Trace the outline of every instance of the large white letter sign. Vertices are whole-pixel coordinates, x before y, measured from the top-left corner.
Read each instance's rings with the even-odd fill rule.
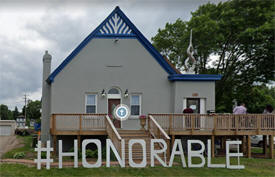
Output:
[[[77,168],[78,166],[78,145],[77,140],[74,140],[74,152],[62,152],[62,140],[59,140],[59,168],[62,168],[62,161],[64,156],[74,156],[74,168]]]
[[[174,142],[174,143],[171,156],[170,158],[169,167],[172,167],[175,155],[180,155],[182,163],[182,166],[185,167],[186,167],[186,164],[183,150],[181,141],[180,139],[176,139]],[[179,150],[179,151],[176,150],[178,146]]]
[[[212,140],[208,139],[208,150],[207,154],[208,160],[208,167],[211,168],[225,168],[225,164],[211,164],[211,141]],[[213,141],[212,143],[214,143]]]
[[[132,167],[140,168],[142,167],[146,167],[147,163],[146,154],[146,144],[144,140],[142,139],[131,139],[129,142],[129,165]],[[140,144],[142,147],[142,153],[143,155],[142,162],[138,164],[133,161],[132,156],[132,148],[133,144],[137,144],[136,143]]]
[[[82,163],[83,167],[87,168],[91,168],[100,167],[102,164],[102,153],[101,144],[100,140],[96,139],[87,139],[89,140],[84,140],[82,143]],[[98,152],[98,159],[96,163],[94,164],[89,164],[86,159],[86,147],[89,143],[93,143],[96,144]]]
[[[50,169],[50,163],[54,162],[53,161],[53,159],[50,159],[50,152],[53,151],[53,148],[51,148],[50,143],[50,141],[47,141],[47,147],[45,148],[41,148],[41,141],[38,141],[38,144],[36,149],[35,147],[35,151],[37,151],[37,159],[33,160],[37,163],[37,169],[39,169],[40,171],[41,167],[41,162],[46,162],[46,169]],[[46,150],[46,159],[41,159],[41,152],[45,152]]]
[[[204,149],[205,151],[205,146],[203,142],[199,140],[190,140],[186,141],[188,142],[188,167],[198,167],[196,168],[203,167],[205,164],[205,159],[203,155]],[[192,164],[192,157],[198,157],[203,161],[199,164]],[[201,149],[197,151],[193,151],[192,148],[192,144],[194,143],[199,144],[201,145]]]
[[[162,166],[167,167],[166,161],[165,163],[158,155],[158,153],[164,153],[164,157],[166,160],[166,153],[165,153],[167,149],[167,145],[165,141],[162,139],[151,139],[151,167],[155,167],[154,166],[155,157],[162,165]],[[157,143],[162,143],[163,145],[163,149],[157,150],[154,149],[154,144]]]
[[[121,157],[120,157],[118,152],[117,150],[110,139],[107,139],[106,142],[107,145],[106,150],[106,166],[109,167],[110,167],[110,148],[111,148],[115,155],[121,167],[125,167],[125,143],[123,138],[121,141]]]
[[[243,153],[239,153],[239,149],[239,145],[243,143],[240,141],[226,141],[226,164],[227,168],[232,169],[243,169],[245,168],[244,165],[240,165],[239,160],[238,158],[238,162],[238,165],[230,165],[230,157],[236,157],[240,158],[239,157],[243,156]],[[233,145],[231,144],[236,144],[238,147],[237,146],[238,150],[238,153],[230,153],[230,145]]]

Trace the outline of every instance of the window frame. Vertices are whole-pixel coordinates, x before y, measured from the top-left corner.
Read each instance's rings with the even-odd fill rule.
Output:
[[[141,94],[131,94],[130,97],[130,109],[131,111],[132,109],[132,106],[139,106],[139,115],[132,115],[132,110],[131,112],[131,115],[129,116],[136,118],[140,118],[138,117],[142,115],[142,111],[141,113],[142,109],[141,108],[142,104],[142,100],[141,96],[142,98]],[[139,105],[132,105],[132,96],[138,96],[139,98]]]
[[[85,113],[88,114],[97,114],[97,94],[93,93],[86,93],[85,96]],[[87,99],[88,95],[94,95],[95,97],[95,104],[94,105],[88,104],[87,103]],[[87,113],[87,106],[95,106],[95,113]]]

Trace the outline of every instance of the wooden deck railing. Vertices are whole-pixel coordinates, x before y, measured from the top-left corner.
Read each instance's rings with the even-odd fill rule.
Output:
[[[152,115],[149,115],[148,118],[148,130],[152,137],[152,138],[157,139],[162,139],[166,141],[167,145],[167,150],[165,154],[164,153],[165,161],[166,163],[166,158],[170,156],[170,138],[167,134],[154,118]],[[163,148],[163,146],[160,142],[159,146]]]
[[[121,141],[122,139],[114,125],[112,121],[108,115],[105,116],[106,122],[106,130],[109,137],[112,141],[114,145],[121,156]]]
[[[244,114],[240,115],[226,114],[149,114],[152,115],[162,128],[168,132],[175,131],[192,130],[190,131],[201,130],[209,131],[222,130],[240,131],[249,130],[259,130],[257,131],[271,130],[275,131],[275,114]]]
[[[106,114],[53,114],[51,118],[51,130],[55,132],[62,131],[62,132],[67,131],[77,132],[94,131],[100,131],[105,130],[105,120],[104,118]]]

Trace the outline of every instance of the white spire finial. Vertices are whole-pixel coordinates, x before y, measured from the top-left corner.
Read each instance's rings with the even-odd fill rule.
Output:
[[[192,30],[191,28],[190,34],[190,38],[189,45],[187,49],[187,53],[188,57],[185,61],[185,73],[188,74],[195,74],[195,69],[196,61],[194,55],[193,57],[194,51],[194,49],[192,43]]]

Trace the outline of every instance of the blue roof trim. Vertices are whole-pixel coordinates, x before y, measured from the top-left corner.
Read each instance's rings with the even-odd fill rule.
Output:
[[[136,37],[147,50],[157,61],[169,75],[177,74],[175,70],[163,59],[161,55],[152,45],[143,35],[128,18],[120,9],[118,6],[117,6],[105,20],[91,33],[79,44],[63,62],[51,73],[47,80],[49,84],[53,82],[57,74],[62,71],[62,70],[79,52],[94,38],[98,37],[98,38],[102,37],[107,38],[107,37],[112,38],[118,37],[119,38],[134,37]],[[117,13],[121,18],[129,27],[132,31],[130,34],[103,34],[99,33],[100,29],[102,29],[104,25],[106,25],[115,13]]]
[[[221,80],[222,75],[218,75],[202,74],[174,74],[169,76],[168,75],[168,79],[171,81],[216,81]]]

